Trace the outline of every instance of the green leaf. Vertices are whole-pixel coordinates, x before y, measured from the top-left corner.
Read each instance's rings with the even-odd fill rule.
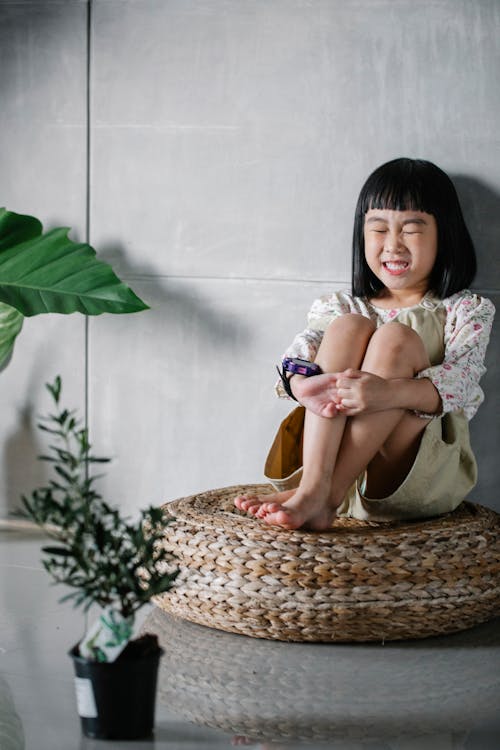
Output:
[[[38,236],[42,233],[42,225],[40,221],[34,217],[20,215],[13,212],[9,212],[4,208],[0,208],[0,252]]]
[[[24,318],[22,314],[12,307],[6,304],[0,303],[0,366],[7,361],[11,354],[14,347],[15,340],[22,327]]]
[[[67,472],[60,466],[55,465],[57,466],[54,467],[56,472],[67,482],[71,485],[75,484],[76,478]]]
[[[59,402],[62,385],[62,381],[60,375],[57,375],[54,380],[52,384],[46,382],[46,387],[50,394],[51,394],[54,401],[57,405]]]
[[[42,431],[56,435],[60,437],[64,437],[64,433],[60,430],[49,428],[40,423],[36,425]]]
[[[50,446],[51,455],[42,457],[51,462],[53,476],[48,478],[49,486],[35,489],[30,498],[22,497],[25,514],[41,526],[51,525],[47,530],[52,540],[51,545],[43,548],[42,565],[54,582],[76,589],[62,598],[87,611],[94,603],[103,607],[114,604],[126,618],[139,609],[155,594],[169,589],[174,583],[178,571],[165,571],[163,563],[173,563],[173,555],[167,552],[160,542],[164,535],[163,510],[153,507],[141,511],[139,522],[132,522],[109,504],[92,488],[97,476],[85,472],[91,462],[109,461],[94,457],[88,458],[85,450],[89,445],[87,432],[78,428],[79,422],[72,411],[58,406],[57,413],[41,418],[42,422],[60,425]],[[56,378],[52,386],[47,386],[54,400],[58,401],[62,391],[61,378]]]
[[[66,548],[58,547],[47,546],[42,548],[42,552],[49,555],[53,555],[65,557],[69,557],[74,556],[72,552]]]
[[[116,275],[108,264],[97,259],[95,250],[88,244],[74,242],[68,238],[68,228],[58,228],[41,235],[42,225],[33,217],[16,214],[0,208],[0,301],[15,308],[26,317],[49,312],[67,314],[79,312],[89,315],[98,315],[102,313],[128,313],[148,309],[147,305],[127,286]]]

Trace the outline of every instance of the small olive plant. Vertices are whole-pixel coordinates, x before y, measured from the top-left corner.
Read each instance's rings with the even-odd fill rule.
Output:
[[[48,453],[38,458],[52,464],[54,475],[46,486],[34,490],[29,498],[23,495],[22,501],[26,514],[58,544],[43,547],[43,565],[55,583],[63,584],[75,590],[62,597],[61,602],[72,600],[75,607],[82,606],[85,612],[95,603],[104,610],[97,626],[90,630],[80,644],[80,655],[99,661],[113,661],[131,638],[135,613],[155,596],[172,588],[179,571],[174,567],[172,555],[164,547],[165,528],[172,519],[166,517],[161,508],[151,506],[141,511],[138,523],[132,523],[104,500],[95,489],[95,483],[99,476],[91,476],[90,465],[107,463],[111,459],[93,457],[87,431],[74,412],[60,407],[62,384],[59,375],[52,384],[45,384],[56,406],[56,413],[40,418],[38,428],[54,437]]]

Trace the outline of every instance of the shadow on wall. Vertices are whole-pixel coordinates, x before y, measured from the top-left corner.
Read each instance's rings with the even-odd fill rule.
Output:
[[[463,210],[464,215],[475,245],[478,264],[478,271],[473,287],[479,290],[493,290],[498,291],[500,286],[500,257],[499,248],[500,226],[500,194],[485,183],[475,178],[462,175],[455,175],[452,179],[456,187]]]
[[[235,320],[234,314],[226,314],[224,301],[221,297],[221,308],[214,307],[213,299],[201,297],[199,285],[192,284],[187,280],[166,286],[167,279],[155,275],[155,270],[142,267],[140,271],[135,273],[122,245],[114,244],[99,250],[99,257],[125,269],[125,273],[120,272],[124,281],[140,287],[141,279],[147,282],[147,291],[144,295],[153,310],[148,315],[148,329],[152,345],[169,331],[173,331],[173,341],[192,336],[193,341],[206,340],[216,349],[234,351],[246,349],[251,336],[250,327],[244,319]],[[39,367],[32,371],[31,381],[23,398],[17,417],[16,427],[4,442],[2,463],[5,473],[7,515],[17,514],[20,507],[20,491],[29,493],[32,487],[44,485],[48,480],[49,470],[45,463],[38,460],[43,444],[37,435],[35,405],[32,400],[32,394],[36,393],[39,386]],[[143,326],[130,335],[144,335]]]
[[[45,465],[37,459],[42,449],[35,433],[35,425],[36,417],[33,413],[33,405],[26,402],[19,413],[19,417],[16,429],[12,432],[5,442],[3,453],[3,464],[5,468],[6,484],[6,509],[7,517],[17,514],[21,507],[19,488],[26,488],[26,494],[30,493],[32,487],[40,486],[48,481],[48,475]]]
[[[466,221],[476,248],[478,267],[478,271],[473,287],[480,293],[492,297],[498,309],[498,295],[500,291],[500,255],[498,247],[498,239],[500,235],[500,194],[478,179],[461,175],[452,177],[458,193]],[[498,496],[498,445],[500,441],[500,429],[498,415],[500,411],[500,396],[497,385],[500,377],[500,331],[499,320],[500,312],[497,313],[485,362],[487,371],[481,382],[485,395],[485,400],[477,415],[471,422],[471,441],[478,462],[479,476],[478,484],[471,494],[469,499],[482,503],[499,511]]]
[[[155,268],[141,264],[140,270],[134,271],[134,265],[123,244],[113,243],[99,247],[99,257],[109,263],[120,273],[123,280],[134,286],[144,280],[147,284],[147,289],[144,293],[145,301],[152,307],[153,311],[161,305],[168,311],[170,317],[166,320],[159,314],[151,316],[148,322],[149,326],[165,329],[165,325],[176,325],[188,321],[192,321],[198,336],[206,336],[211,343],[233,350],[243,349],[250,343],[251,330],[243,314],[239,319],[235,319],[233,310],[230,317],[223,310],[219,311],[214,307],[213,300],[208,298],[204,300],[200,293],[200,288],[196,278],[186,278],[159,276]]]

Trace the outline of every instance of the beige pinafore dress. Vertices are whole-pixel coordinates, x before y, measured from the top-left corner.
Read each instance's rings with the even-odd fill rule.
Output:
[[[338,515],[373,521],[407,520],[435,516],[454,510],[466,497],[477,481],[477,467],[470,443],[468,421],[461,410],[433,418],[425,428],[417,456],[406,478],[393,494],[381,499],[368,498],[364,492],[366,472],[359,476],[348,492],[338,511]],[[298,407],[282,422],[266,461],[265,476],[277,490],[291,489],[298,486],[301,476],[303,423],[305,411],[304,407]],[[399,310],[393,320],[409,326],[419,334],[425,346],[432,366],[444,361],[444,328],[446,317],[444,306],[438,301],[425,300],[427,304]],[[330,321],[318,321],[323,330]],[[382,325],[380,318],[377,325]]]

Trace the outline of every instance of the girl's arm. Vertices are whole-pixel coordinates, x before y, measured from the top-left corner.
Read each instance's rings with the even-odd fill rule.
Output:
[[[336,318],[346,313],[353,312],[368,315],[366,308],[357,308],[355,299],[349,292],[340,291],[329,295],[322,296],[314,301],[309,311],[307,319],[307,327],[303,331],[296,335],[292,343],[285,352],[283,357],[299,358],[314,362],[325,331],[329,324]],[[276,394],[281,398],[289,398],[280,379],[275,386]],[[300,376],[294,376],[293,381],[297,381]]]
[[[429,418],[440,416],[444,413],[462,409],[468,419],[472,417],[483,399],[483,393],[479,386],[479,379],[485,371],[484,359],[494,314],[494,306],[490,301],[466,291],[444,301],[447,308],[447,319],[445,329],[445,355],[442,363],[422,370],[413,378],[396,378],[387,380],[367,372],[351,370],[336,374],[339,397],[343,401],[336,409],[347,416],[396,408],[402,408],[413,411],[420,417]]]
[[[419,379],[411,378],[398,378],[386,379],[369,372],[349,369],[341,373],[332,374],[332,378],[336,379],[334,399],[338,402],[337,411],[346,416],[353,416],[363,413],[370,413],[392,409],[404,409],[410,411],[418,411],[422,416],[431,417],[441,412],[441,398],[436,388],[428,378]],[[302,390],[307,388],[307,384],[295,386],[302,397]]]
[[[439,392],[431,380],[427,378],[417,379],[402,379],[394,379],[389,381],[393,394],[393,402],[396,406],[417,412],[423,415],[432,416],[436,416],[442,412],[442,401]]]
[[[494,304],[489,300],[467,290],[444,300],[447,312],[447,318],[445,328],[445,353],[443,363],[418,372],[417,379],[428,379],[438,391],[441,399],[442,407],[438,415],[448,412],[463,409],[467,418],[471,420],[485,396],[478,382],[485,371],[484,360],[495,312]],[[421,416],[428,416],[433,413],[428,413],[420,407],[416,411]]]

